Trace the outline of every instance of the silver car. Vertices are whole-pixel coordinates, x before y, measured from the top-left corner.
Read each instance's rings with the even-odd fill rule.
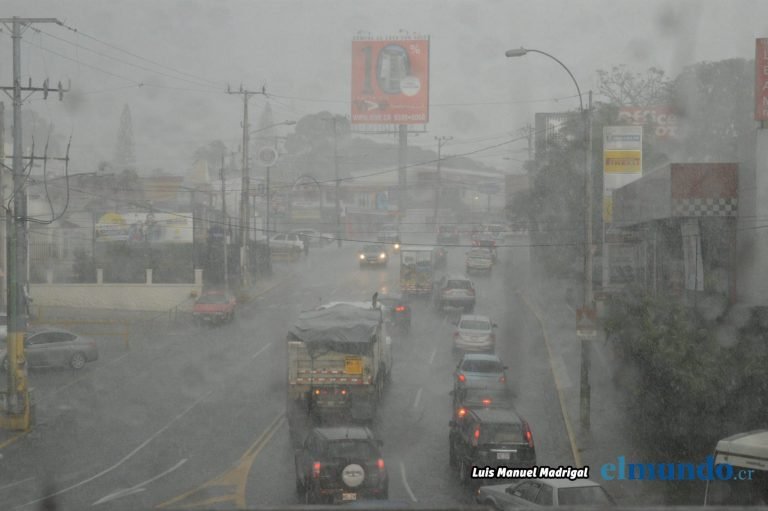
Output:
[[[461,352],[494,352],[496,339],[493,330],[497,325],[486,316],[463,314],[456,324],[456,328],[453,335],[453,340],[454,344],[453,349],[454,353]]]
[[[24,346],[25,356],[29,367],[66,366],[79,370],[83,368],[87,362],[96,361],[99,356],[98,350],[95,340],[72,333],[68,331],[52,328],[38,327],[29,330],[25,335]],[[0,350],[1,369],[7,370],[8,363],[6,350],[4,346]]]
[[[567,479],[526,479],[519,483],[484,486],[479,489],[475,500],[480,504],[490,506],[498,510],[506,510],[511,508],[524,507],[557,506],[614,506],[615,503],[609,494],[596,482],[586,479],[571,480]]]
[[[456,369],[454,383],[454,392],[464,388],[481,388],[495,390],[507,390],[507,377],[506,372],[507,366],[505,366],[499,357],[494,354],[468,353],[463,356]]]
[[[466,271],[468,275],[472,271],[483,271],[490,272],[493,265],[493,257],[490,249],[484,248],[473,248],[466,253]]]

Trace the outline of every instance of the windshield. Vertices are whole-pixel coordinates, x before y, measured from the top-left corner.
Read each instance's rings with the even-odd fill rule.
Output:
[[[464,319],[459,324],[459,328],[463,330],[473,330],[486,331],[491,329],[491,325],[488,321],[482,320],[474,320]]]
[[[368,441],[350,440],[336,440],[328,443],[325,453],[329,458],[343,458],[363,460],[369,460],[377,458],[377,453],[375,448]]]
[[[524,441],[522,435],[522,426],[518,423],[489,423],[482,426],[480,437],[481,443],[492,443],[496,444],[511,443],[520,443]]]
[[[692,480],[647,478],[661,466],[704,467],[722,439],[768,427],[768,0],[0,0],[0,314],[0,419],[0,511],[278,508],[371,500],[430,508],[462,508],[481,503],[462,468],[485,467],[457,443],[461,387],[509,388],[509,395],[470,395],[471,407],[511,408],[531,427],[527,461],[509,451],[488,466],[589,467],[589,477],[622,505],[703,506],[707,479],[694,470]],[[296,458],[313,428],[366,427],[383,443],[375,480],[334,493],[314,479],[314,460]],[[710,485],[751,503],[755,487],[746,479]],[[365,322],[341,308],[326,321],[318,309],[341,302],[367,309]],[[745,443],[743,458],[768,460],[768,440]],[[28,330],[71,331],[78,338],[47,334],[20,350]],[[458,365],[464,357],[497,357],[498,363]],[[644,476],[629,480],[629,466],[644,466]],[[320,318],[308,333],[304,318]]]
[[[466,360],[461,367],[462,370],[467,372],[490,373],[499,373],[503,371],[503,366],[500,362],[485,360]]]

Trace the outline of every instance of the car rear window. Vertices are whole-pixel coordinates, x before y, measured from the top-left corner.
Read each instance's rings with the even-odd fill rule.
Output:
[[[452,289],[471,289],[472,287],[470,281],[466,280],[448,280],[445,288]]]
[[[495,424],[485,424],[481,430],[481,441],[485,443],[519,443],[523,441],[522,428],[520,423],[497,423]]]
[[[329,442],[327,445],[325,454],[331,458],[344,458],[369,459],[378,457],[376,450],[370,442],[362,440],[350,440],[346,439]]]
[[[491,258],[491,255],[489,251],[483,250],[476,250],[478,251],[473,251],[469,252],[468,257],[473,258],[481,258],[486,259]]]
[[[223,304],[229,302],[226,296],[222,294],[204,294],[199,298],[197,303],[204,304]]]
[[[491,373],[499,373],[503,371],[503,365],[496,361],[486,360],[467,360],[462,365],[462,369],[468,372]]]
[[[461,320],[459,327],[460,329],[477,330],[490,330],[491,328],[490,323],[486,321],[480,320]]]

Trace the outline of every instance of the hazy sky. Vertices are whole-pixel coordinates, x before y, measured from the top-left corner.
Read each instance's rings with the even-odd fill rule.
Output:
[[[434,135],[454,136],[443,154],[467,152],[515,138],[536,112],[576,108],[575,88],[565,72],[554,62],[538,54],[507,60],[504,51],[522,46],[554,54],[572,70],[583,92],[595,87],[595,70],[623,64],[638,72],[655,65],[674,77],[683,66],[704,60],[754,57],[754,37],[768,36],[768,0],[653,1],[647,0],[525,0],[319,1],[225,1],[4,0],[0,16],[56,17],[79,33],[57,25],[36,25],[43,33],[26,30],[22,50],[22,77],[38,85],[48,76],[52,82],[72,80],[72,90],[62,103],[55,97],[32,96],[25,106],[54,121],[59,135],[73,134],[73,166],[78,171],[91,171],[99,160],[112,158],[122,105],[131,106],[138,164],[144,170],[160,167],[173,174],[189,171],[193,149],[217,138],[237,150],[242,116],[241,97],[224,94],[227,84],[257,89],[264,85],[271,98],[255,97],[251,100],[252,123],[269,100],[276,121],[293,120],[324,110],[349,115],[351,39],[360,31],[374,35],[397,35],[402,31],[431,36],[431,108],[427,134],[411,137],[410,143],[434,147]],[[524,158],[523,154],[509,152],[526,146],[523,141],[477,154],[479,160],[498,167],[515,163],[501,157]],[[5,26],[0,34],[0,83],[11,85],[11,37]]]

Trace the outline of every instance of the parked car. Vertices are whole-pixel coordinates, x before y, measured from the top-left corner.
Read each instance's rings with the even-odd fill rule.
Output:
[[[282,255],[286,255],[294,258],[298,258],[304,250],[304,245],[299,233],[280,233],[273,236],[270,240],[270,250],[273,255],[279,254]]]
[[[473,271],[491,272],[494,262],[493,254],[489,248],[472,248],[466,254],[466,273],[468,274]]]
[[[496,338],[493,330],[498,326],[486,316],[462,314],[456,325],[453,336],[453,349],[454,353],[463,352],[488,352],[493,353],[495,349]]]
[[[496,354],[467,353],[463,355],[458,364],[454,373],[454,392],[455,394],[462,389],[469,388],[499,389],[503,390],[507,389],[507,379],[506,370],[507,368]]]
[[[466,277],[457,275],[445,275],[433,286],[434,292],[433,301],[436,309],[439,311],[446,307],[450,307],[463,308],[465,312],[473,312],[476,301],[476,295],[474,283]]]
[[[68,366],[77,370],[82,369],[89,362],[97,360],[99,356],[98,348],[94,339],[56,328],[38,326],[29,329],[24,338],[24,351],[28,367]],[[7,371],[8,365],[6,348],[3,344],[0,348],[0,367]]]
[[[322,233],[314,229],[304,228],[294,229],[289,232],[292,234],[296,234],[300,236],[306,236],[309,240],[311,246],[321,247],[331,242],[333,235],[328,233]]]
[[[478,408],[467,410],[465,416],[460,420],[450,420],[449,425],[449,464],[457,468],[460,481],[467,485],[472,481],[471,476],[472,467],[491,467],[528,468],[536,465],[536,454],[531,430],[528,424],[514,409],[500,408]]]
[[[367,427],[324,427],[311,429],[302,447],[295,456],[296,490],[306,503],[333,503],[353,501],[367,498],[388,499],[388,475],[380,449],[381,443]]]
[[[223,290],[209,290],[202,293],[193,306],[193,319],[197,325],[205,323],[209,323],[213,324],[227,322],[233,320],[235,316],[236,304],[236,300],[233,295]]]
[[[371,265],[380,266],[387,266],[388,260],[389,258],[385,246],[378,244],[372,244],[370,245],[366,245],[361,248],[358,253],[358,257],[360,268]]]
[[[476,496],[476,500],[479,504],[489,506],[501,511],[514,507],[567,506],[615,506],[614,500],[599,483],[588,479],[571,480],[567,479],[529,479],[509,484],[490,485],[480,488]]]
[[[458,244],[460,241],[460,236],[458,226],[454,225],[438,225],[437,239],[437,243],[440,244],[446,243],[453,244]]]

